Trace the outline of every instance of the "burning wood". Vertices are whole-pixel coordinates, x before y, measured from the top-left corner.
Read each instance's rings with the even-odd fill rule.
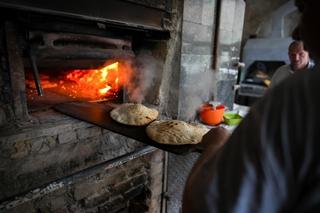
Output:
[[[93,101],[108,100],[113,99],[117,97],[123,85],[127,75],[129,75],[129,70],[121,69],[120,68],[119,62],[116,62],[97,69],[82,69],[70,70],[62,72],[62,74],[54,72],[54,74],[52,73],[46,72],[46,74],[40,73],[41,84],[43,88],[75,99],[80,100]],[[30,90],[29,93],[33,93],[33,91],[36,87],[33,79],[27,77],[26,82],[27,88]]]

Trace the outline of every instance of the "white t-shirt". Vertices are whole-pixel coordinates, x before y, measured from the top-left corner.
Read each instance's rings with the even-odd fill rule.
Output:
[[[275,87],[273,86],[277,85],[291,75],[295,73],[294,72],[292,69],[290,64],[286,64],[288,65],[284,65],[278,68],[273,75],[271,81],[270,88]],[[310,60],[307,65],[304,69],[304,70],[308,70],[313,69],[315,65],[313,61],[311,60]]]

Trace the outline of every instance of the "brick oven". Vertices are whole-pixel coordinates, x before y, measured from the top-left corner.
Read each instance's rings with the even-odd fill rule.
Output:
[[[52,1],[50,4],[25,0],[17,1],[0,1],[0,55],[1,59],[0,72],[0,175],[0,212],[160,212],[162,205],[164,152],[122,135],[70,117],[55,111],[52,107],[57,104],[72,101],[99,102],[99,104],[114,104],[131,101],[141,102],[157,107],[163,114],[170,107],[165,100],[171,99],[165,90],[170,81],[170,71],[175,64],[173,54],[176,48],[169,45],[178,30],[171,28],[177,20],[172,12],[178,6],[175,1],[138,0],[134,1],[97,1],[82,3],[75,1]]]
[[[0,212],[179,212],[181,196],[186,176],[198,154],[194,153],[185,156],[168,153],[125,136],[89,123],[72,118],[54,110],[55,105],[71,101],[96,102],[100,105],[112,105],[125,102],[141,102],[159,109],[161,116],[189,121],[196,121],[196,112],[200,104],[213,98],[230,99],[232,104],[231,86],[224,84],[235,78],[229,65],[231,60],[240,44],[242,28],[238,24],[245,4],[241,1],[229,0],[224,1],[218,0],[117,0],[67,1],[57,0],[44,3],[30,0],[0,0],[0,165]],[[232,16],[227,11],[236,11],[238,15]]]

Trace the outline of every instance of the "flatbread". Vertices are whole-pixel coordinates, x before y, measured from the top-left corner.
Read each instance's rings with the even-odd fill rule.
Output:
[[[118,122],[123,124],[137,126],[141,126],[146,125],[157,119],[159,112],[155,109],[149,108],[141,104],[127,103],[125,103],[114,109],[110,112],[110,114],[111,118]]]
[[[189,124],[183,121],[175,120],[167,120],[165,121],[155,121],[148,125],[146,129],[147,135],[153,140],[159,143],[164,144],[178,145],[191,144],[196,144],[201,142],[202,138],[209,130],[208,128],[202,125],[198,124],[197,125]]]

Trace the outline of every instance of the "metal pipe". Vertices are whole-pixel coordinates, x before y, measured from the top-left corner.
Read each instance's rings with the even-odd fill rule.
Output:
[[[167,202],[168,196],[167,198],[168,186],[168,159],[169,155],[168,152],[164,152],[164,163],[163,170],[164,168],[163,175],[163,186],[162,190],[161,207],[161,213],[167,213]]]
[[[33,73],[35,81],[37,91],[38,95],[39,96],[43,96],[43,91],[39,75],[38,66],[37,68],[36,58],[34,53],[30,47],[29,52],[29,54],[33,70]]]

